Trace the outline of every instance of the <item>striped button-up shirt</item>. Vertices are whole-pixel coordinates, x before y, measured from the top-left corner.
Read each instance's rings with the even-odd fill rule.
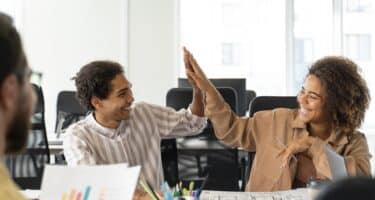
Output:
[[[106,128],[97,123],[92,113],[84,119],[70,126],[67,130],[63,141],[64,153],[69,166],[84,164],[93,165],[120,163],[127,162],[129,166],[142,165],[141,177],[146,179],[154,188],[159,188],[164,179],[163,175],[160,144],[162,138],[169,138],[192,135],[200,133],[206,125],[208,118],[195,116],[188,110],[183,109],[176,111],[171,108],[158,106],[142,102],[134,104],[128,120],[123,120],[117,129]]]

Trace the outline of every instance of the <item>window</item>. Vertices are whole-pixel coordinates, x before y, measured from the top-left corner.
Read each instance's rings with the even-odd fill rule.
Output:
[[[233,3],[223,3],[222,6],[222,22],[224,26],[237,25],[241,25],[241,19],[242,21],[241,12],[241,8],[239,4]]]
[[[294,68],[293,74],[294,72],[294,77],[293,90],[297,93],[300,89],[306,74],[307,74],[307,70],[309,65],[313,62],[313,52],[314,48],[313,47],[313,43],[312,39],[302,39],[296,38],[294,42]]]
[[[240,63],[240,44],[227,43],[223,43],[222,46],[222,64],[225,65],[239,65]]]
[[[310,1],[300,0],[294,0],[293,11],[293,32],[292,39],[294,48],[292,54],[293,59],[292,68],[292,79],[293,81],[290,86],[290,90],[292,94],[296,94],[300,89],[310,64],[317,59],[332,53],[333,46],[332,29],[333,25],[331,20],[326,20],[332,17],[333,13],[332,3],[325,0]],[[319,12],[319,15],[315,14]]]
[[[286,90],[284,84],[286,80],[285,39],[285,2],[278,0],[214,0],[180,0],[180,34],[181,45],[187,46],[192,52],[208,76],[214,78],[247,78],[246,83],[248,88],[256,90],[258,95],[270,95],[285,94]],[[179,70],[180,77],[185,77],[184,67],[181,64]],[[263,84],[266,79],[268,84]]]
[[[355,60],[362,61],[367,61],[371,60],[371,35],[367,34],[346,34],[345,37],[345,56],[346,56]]]
[[[346,11],[349,12],[369,12],[372,8],[372,4],[371,0],[346,0]]]
[[[372,25],[375,18],[375,13],[372,8],[372,1],[358,0],[356,5],[362,9],[361,13],[355,12],[347,12],[346,8],[354,6],[349,3],[354,3],[351,1],[345,1],[343,5],[342,20],[342,34],[344,35],[343,40],[343,50],[342,54],[354,60],[360,67],[370,89],[371,94],[373,94],[375,90],[375,80],[370,76],[375,74],[375,64],[373,48],[375,44],[373,40],[375,36],[375,32]],[[375,152],[375,124],[371,120],[375,118],[375,102],[371,101],[369,110],[366,113],[366,117],[363,126],[364,131],[368,136],[372,135],[373,140],[371,142],[374,147]]]

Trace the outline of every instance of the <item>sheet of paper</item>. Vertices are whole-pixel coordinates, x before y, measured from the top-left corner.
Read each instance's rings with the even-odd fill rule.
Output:
[[[32,200],[38,200],[40,197],[40,190],[35,190],[28,189],[24,190],[21,190],[21,193],[27,198],[25,199]]]
[[[327,157],[330,167],[332,176],[332,180],[336,180],[347,177],[347,172],[344,158],[342,156],[338,154],[329,147],[326,145],[325,144],[324,149],[325,153]]]
[[[57,199],[68,200],[74,199],[89,200],[97,200],[101,199],[112,200],[131,200],[138,180],[140,170],[140,166],[128,168],[126,164],[117,164],[113,165],[81,166],[70,167],[68,166],[50,165],[46,166],[42,182],[40,199],[43,200]]]
[[[285,191],[269,192],[234,192],[214,191],[210,191],[206,190],[202,191],[200,198],[200,200],[276,200],[274,199],[281,200],[310,200],[309,194],[308,193],[308,189],[304,188],[303,189],[289,190]]]

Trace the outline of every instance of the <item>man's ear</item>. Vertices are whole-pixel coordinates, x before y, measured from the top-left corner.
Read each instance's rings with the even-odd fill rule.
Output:
[[[0,93],[0,103],[3,110],[4,108],[4,111],[9,111],[10,109],[14,109],[14,107],[18,106],[16,105],[17,101],[16,101],[19,94],[19,84],[17,79],[15,75],[8,75],[4,80],[2,86],[1,84]]]
[[[95,109],[96,110],[101,107],[101,101],[98,97],[94,96],[93,96],[90,101],[91,104]]]

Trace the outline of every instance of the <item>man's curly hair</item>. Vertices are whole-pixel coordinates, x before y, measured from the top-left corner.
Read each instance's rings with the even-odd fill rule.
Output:
[[[91,103],[92,97],[97,97],[100,99],[106,99],[111,91],[112,87],[111,86],[111,82],[115,77],[116,75],[124,73],[122,66],[118,63],[110,61],[94,61],[83,66],[73,79],[75,83],[77,90],[77,97],[81,105],[90,110],[95,110]]]
[[[321,82],[327,93],[326,100],[326,109],[330,116],[336,130],[349,136],[353,134],[357,128],[359,128],[364,120],[366,110],[369,106],[370,98],[369,90],[365,81],[360,74],[358,66],[354,62],[347,58],[338,56],[328,56],[316,61],[309,69],[308,75],[315,75]]]

